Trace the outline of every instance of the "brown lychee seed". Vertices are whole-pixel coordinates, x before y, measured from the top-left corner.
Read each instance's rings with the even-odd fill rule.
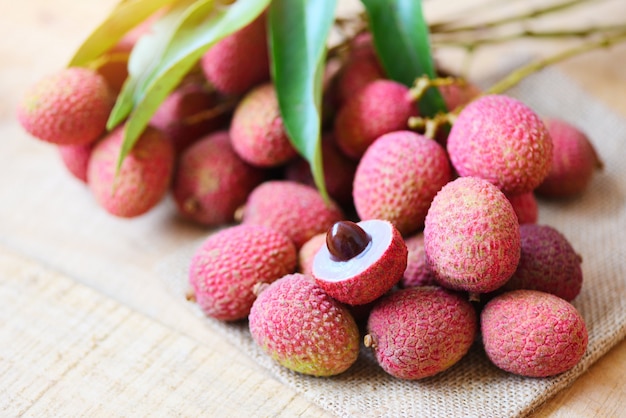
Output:
[[[424,233],[426,256],[430,270],[435,274],[437,282],[443,286],[456,290],[462,290],[474,293],[487,293],[500,287],[509,279],[516,269],[520,256],[520,229],[517,217],[510,202],[498,188],[487,180],[473,177],[459,177],[442,188],[433,200],[426,217]]]
[[[588,334],[584,319],[572,304],[557,296],[547,293],[534,290],[514,290],[503,294],[489,301],[482,311],[480,320],[483,345],[487,355],[494,364],[501,369],[518,375],[534,377],[544,377],[556,375],[571,369],[580,361],[586,350],[588,342]]]
[[[228,131],[217,131],[201,138],[184,150],[180,156],[176,170],[172,187],[173,196],[180,214],[186,218],[203,225],[210,226],[217,226],[233,222],[237,209],[244,205],[250,192],[265,179],[265,171],[250,165],[245,162],[236,154],[232,148]]]
[[[485,95],[472,101],[460,112],[451,129],[447,141],[447,149],[453,166],[461,176],[471,176],[486,179],[508,194],[520,194],[532,191],[543,181],[550,169],[553,147],[549,132],[541,119],[535,112],[519,100],[503,95]]]
[[[342,211],[333,200],[325,201],[318,189],[301,184],[284,180],[266,181],[255,188],[249,195],[243,210],[243,223],[269,226],[282,232],[293,240],[298,250],[307,241],[315,235],[327,231],[335,222],[344,219]]]
[[[209,236],[195,252],[192,258],[189,271],[189,282],[193,290],[196,302],[207,316],[224,321],[233,321],[246,318],[256,297],[253,289],[260,283],[270,283],[295,270],[297,254],[293,243],[284,235],[267,227],[248,225],[238,225],[223,229]]]
[[[174,149],[168,138],[157,129],[150,127],[144,130],[133,147],[125,158],[118,171],[117,166],[123,143],[125,124],[114,130],[99,141],[93,150],[89,162],[87,176],[89,186],[97,201],[106,211],[116,216],[129,218],[144,214],[157,205],[164,197],[169,189],[173,173],[174,159]]]
[[[345,371],[357,361],[359,350],[359,332],[354,319],[346,307],[331,297],[307,275],[296,273],[285,276],[274,282],[261,292],[254,302],[249,315],[249,328],[253,339],[267,354],[281,365],[296,372],[316,376],[333,376]]]
[[[312,274],[316,281],[329,295],[342,302],[352,305],[360,305],[374,301],[392,288],[401,278],[406,268],[407,258],[407,248],[399,232],[390,222],[382,220],[367,220],[353,224],[342,221],[339,226],[333,226],[327,234],[327,242],[331,242],[330,248],[326,245],[320,248],[313,261]]]
[[[514,274],[505,284],[502,289],[506,290],[525,289],[537,290],[553,294],[571,302],[581,291],[583,280],[583,272],[581,266],[582,258],[575,250],[567,238],[555,228],[548,225],[526,224],[520,226],[521,246],[521,254],[518,266]]]
[[[368,332],[364,339],[365,346],[373,349],[378,364],[388,373],[397,378],[413,380],[425,378],[443,372],[461,360],[472,345],[477,332],[477,315],[471,303],[461,295],[436,286],[423,286],[399,290],[388,295],[379,300],[370,313],[367,326]]]
[[[602,163],[588,136],[580,129],[571,123],[557,118],[548,118],[545,123],[552,138],[554,148],[550,172],[536,190],[538,194],[545,197],[563,198],[579,195],[587,189],[595,171],[602,167]]]

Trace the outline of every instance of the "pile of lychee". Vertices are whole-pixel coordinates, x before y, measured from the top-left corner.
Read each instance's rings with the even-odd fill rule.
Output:
[[[382,369],[401,379],[420,379],[440,373],[462,359],[473,344],[481,344],[488,358],[499,368],[523,376],[550,376],[572,369],[585,353],[588,337],[584,320],[571,303],[582,287],[581,258],[564,235],[551,226],[538,224],[537,194],[551,198],[574,198],[584,192],[600,161],[586,135],[564,120],[543,119],[523,103],[507,95],[483,94],[472,84],[452,84],[439,88],[452,116],[450,130],[439,130],[433,138],[409,127],[408,120],[420,115],[410,88],[387,78],[367,33],[354,38],[344,53],[329,58],[324,85],[323,164],[329,200],[314,187],[309,165],[297,152],[284,129],[269,68],[264,16],[210,48],[194,70],[165,101],[120,167],[116,169],[124,135],[124,124],[108,132],[105,126],[126,71],[125,61],[104,60],[90,68],[67,68],[38,82],[25,96],[18,109],[18,120],[31,135],[55,145],[70,172],[86,183],[103,209],[118,217],[138,217],[155,207],[170,192],[180,216],[205,227],[216,228],[197,249],[188,268],[192,298],[207,316],[223,321],[247,321],[253,340],[278,363],[294,371],[321,377],[342,373],[355,363],[362,345],[372,350]],[[118,57],[133,48],[129,37],[107,54]]]

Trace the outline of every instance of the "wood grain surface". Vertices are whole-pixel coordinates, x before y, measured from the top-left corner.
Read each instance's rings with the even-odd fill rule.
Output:
[[[29,137],[15,121],[15,107],[26,88],[38,79],[64,65],[81,41],[109,12],[116,1],[38,0],[0,3],[0,193],[0,405],[0,416],[146,416],[321,417],[329,414],[278,381],[227,342],[173,299],[167,288],[155,278],[155,268],[164,256],[210,232],[172,217],[173,203],[168,199],[154,211],[138,219],[124,220],[111,217],[98,208],[85,186],[66,173],[54,148]],[[626,341],[621,342],[572,385],[532,414],[536,417],[626,417],[621,407],[626,399]],[[559,65],[561,69],[585,90],[626,118],[626,46],[594,52]],[[473,64],[473,75],[516,55],[527,56],[534,46],[521,42],[517,48],[504,52],[495,47],[487,51]],[[623,2],[616,10],[626,13]]]

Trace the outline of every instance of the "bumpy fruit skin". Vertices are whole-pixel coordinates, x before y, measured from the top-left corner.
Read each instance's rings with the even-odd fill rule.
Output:
[[[560,119],[550,118],[546,120],[546,124],[552,138],[554,146],[551,169],[547,176],[536,190],[538,194],[547,197],[563,198],[578,195],[584,191],[588,186],[596,169],[601,168],[602,164],[589,138],[579,129],[570,123]]]
[[[368,147],[380,136],[393,131],[406,129],[409,117],[417,115],[417,110],[409,96],[409,91],[407,87],[397,82],[385,79],[370,82],[345,102],[338,112],[334,127],[335,138],[341,150],[349,157],[358,160],[365,152]]]
[[[481,91],[478,87],[471,83],[466,83],[462,84],[454,84],[438,87],[444,100],[446,107],[449,111],[455,110],[456,108],[467,104],[480,95]]]
[[[575,307],[568,302],[554,295],[534,290],[518,290],[505,293],[491,300],[483,309],[480,320],[483,344],[488,357],[499,368],[518,375],[534,377],[544,377],[556,375],[573,368],[584,355],[588,342],[588,334],[584,320]]]
[[[445,151],[441,145],[434,141],[411,131],[396,131],[381,136],[372,144],[360,160],[354,179],[353,198],[355,207],[360,219],[384,219],[390,221],[405,236],[414,232],[423,226],[427,211],[436,193],[451,180],[451,168]]]
[[[318,284],[332,297],[344,303],[351,305],[362,305],[372,302],[386,293],[396,285],[402,277],[407,265],[407,248],[401,235],[395,227],[387,221],[377,220],[366,220],[357,224],[371,236],[372,244],[357,256],[347,261],[332,261],[327,245],[322,246],[315,256],[312,267],[312,274]],[[391,235],[390,242],[379,257],[372,259],[366,254],[380,244],[375,241],[381,239],[369,225],[382,222],[386,223]],[[359,265],[368,263],[364,269]]]
[[[581,266],[582,258],[574,249],[571,244],[563,234],[549,225],[526,224],[520,226],[521,242],[521,254],[518,266],[514,274],[503,287],[504,290],[525,289],[537,290],[553,294],[571,302],[579,294],[582,287],[583,275]]]
[[[234,321],[246,318],[255,299],[254,288],[258,283],[270,283],[295,270],[297,257],[295,248],[290,240],[282,234],[269,228],[249,225],[237,225],[220,230],[207,238],[193,255],[189,271],[189,282],[193,290],[196,302],[207,316],[224,321]]]
[[[367,327],[368,331],[365,341],[366,345],[373,347],[376,358],[379,364],[387,373],[398,378],[413,380],[429,377],[446,370],[463,358],[474,341],[477,330],[477,315],[472,305],[460,295],[436,286],[424,286],[399,290],[384,297],[375,305],[370,314]]]
[[[285,276],[273,283],[263,290],[253,304],[249,317],[249,327],[253,339],[266,353],[284,367],[300,373],[316,376],[330,376],[339,374],[347,370],[357,360],[359,349],[359,332],[354,319],[347,308],[329,296],[308,276],[297,273]]]
[[[77,67],[69,67],[42,79],[31,87],[26,93],[18,106],[17,113],[18,120],[25,130],[38,139],[59,145],[84,145],[94,141],[104,132],[107,120],[114,103],[114,99],[104,78],[95,71]]]
[[[205,53],[201,59],[201,66],[206,78],[219,91],[226,94],[243,94],[254,86],[269,79],[269,65],[266,28],[266,14],[261,14],[258,18],[245,27],[218,42]]]
[[[289,141],[280,113],[275,89],[273,84],[264,84],[255,88],[243,97],[235,110],[231,123],[230,132],[233,147],[242,159],[253,165],[264,167],[274,167],[285,163],[297,155],[296,151]]]
[[[298,255],[298,271],[303,274],[312,275],[312,266],[314,258],[317,253],[321,247],[326,245],[326,233],[324,232],[316,235],[311,238],[303,244],[299,250]]]
[[[459,114],[451,129],[447,142],[447,147],[451,162],[459,175],[479,177],[488,180],[497,186],[504,192],[510,194],[519,194],[532,191],[540,184],[549,172],[552,159],[552,141],[545,125],[536,113],[520,101],[504,95],[486,95],[472,101]]]
[[[339,103],[344,103],[369,83],[373,81],[385,78],[384,71],[379,61],[373,45],[372,38],[370,33],[364,33],[359,35],[351,42],[350,49],[350,53],[342,68],[337,81],[337,91]]]
[[[476,293],[484,293],[492,291],[503,285],[515,271],[520,257],[520,229],[516,215],[509,201],[497,187],[483,179],[471,177],[460,177],[445,185],[434,199],[426,217],[424,233],[426,256],[429,267],[434,273],[439,284],[448,288]]]
[[[93,142],[85,145],[74,145],[58,146],[60,156],[64,165],[73,176],[82,182],[87,183],[87,174],[89,161],[95,144]]]
[[[404,288],[419,286],[435,285],[436,281],[434,275],[428,266],[424,245],[424,234],[420,232],[404,240],[408,250],[407,261],[407,266],[403,276],[399,283],[400,286]]]
[[[527,193],[512,195],[506,195],[512,205],[520,224],[536,223],[538,220],[539,212],[538,203],[534,193],[532,192],[527,192]]]
[[[262,183],[251,192],[248,198],[243,211],[243,223],[247,224],[268,226],[280,231],[291,238],[298,249],[307,241],[315,235],[326,231],[336,222],[344,218],[342,211],[332,200],[326,203],[318,190],[308,186],[285,180],[273,180]]]
[[[217,226],[234,221],[234,216],[237,209],[244,205],[250,192],[265,179],[264,171],[245,162],[236,154],[232,148],[228,131],[219,131],[201,138],[184,151],[181,155],[175,173],[173,185],[173,196],[180,214],[198,223],[209,226]]]
[[[134,146],[123,162],[119,171],[116,176],[116,168],[123,140],[124,124],[110,133],[97,143],[92,153],[89,163],[87,176],[89,185],[98,203],[107,211],[116,216],[129,218],[144,214],[159,203],[169,189],[173,172],[174,158],[174,150],[169,139],[156,129],[149,127],[143,132]]]

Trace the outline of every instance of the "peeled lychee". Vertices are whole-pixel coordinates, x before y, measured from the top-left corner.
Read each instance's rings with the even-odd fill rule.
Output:
[[[520,229],[517,217],[510,202],[496,186],[486,180],[473,177],[460,177],[445,185],[435,197],[426,215],[424,234],[427,261],[439,284],[455,290],[463,290],[473,293],[485,293],[496,289],[504,284],[515,271],[520,257]]]
[[[262,14],[245,27],[221,40],[210,48],[201,59],[201,67],[207,79],[219,91],[226,94],[240,94],[244,93],[254,86],[268,80],[270,76],[266,28],[266,15]]]
[[[174,150],[169,139],[158,130],[150,127],[145,130],[124,160],[118,173],[116,169],[121,150],[124,133],[124,124],[110,133],[97,143],[92,153],[89,163],[87,176],[89,185],[98,203],[108,212],[119,217],[134,217],[143,214],[158,204],[168,191],[172,177],[174,161]]]
[[[520,101],[504,95],[486,95],[472,101],[460,112],[452,127],[447,140],[447,149],[452,163],[459,175],[479,177],[487,180],[494,184],[507,194],[520,194],[532,191],[540,184],[549,172],[552,159],[552,142],[548,131],[543,122],[535,112]]]
[[[74,177],[87,184],[87,174],[89,162],[95,143],[90,143],[85,145],[72,145],[58,146],[59,153],[61,157],[63,164]]]
[[[195,252],[192,259],[189,272],[189,281],[193,291],[195,300],[206,315],[223,321],[232,321],[246,318],[256,297],[253,290],[258,283],[270,283],[287,274],[293,273],[296,266],[296,251],[292,242],[284,235],[267,227],[252,225],[238,225],[223,229],[209,236]]]
[[[332,298],[308,276],[298,273],[285,276],[263,289],[253,304],[249,317],[249,327],[253,340],[270,356],[285,368],[301,373],[316,376],[330,376],[339,374],[345,371],[356,362],[359,351],[359,332],[354,319],[346,307]]]
[[[228,223],[234,220],[236,210],[244,204],[251,191],[265,179],[264,171],[245,162],[236,154],[232,148],[228,131],[219,131],[201,138],[182,153],[179,160],[173,182],[173,195],[179,211],[183,216],[201,224],[209,226],[217,226]]]
[[[106,123],[114,103],[114,99],[104,78],[95,71],[89,69],[77,67],[70,67],[45,77],[31,87],[24,96],[17,109],[17,118],[24,129],[36,138],[59,145],[84,145],[94,141],[104,132]]]
[[[536,377],[544,377],[559,374],[573,368],[582,358],[586,350],[588,342],[588,335],[584,319],[572,304],[557,296],[534,290],[515,290],[501,295],[491,300],[483,309],[481,316],[481,331],[485,351],[490,360],[499,368],[518,375]]]
[[[424,286],[399,290],[384,297],[375,305],[370,314],[367,327],[368,333],[365,337],[365,346],[373,348],[378,363],[389,374],[398,378],[415,380],[435,375],[449,368],[463,358],[474,341],[477,328],[477,314],[468,300],[455,293],[436,286]]]
[[[580,194],[587,188],[593,176],[595,170],[602,167],[602,163],[588,137],[578,128],[572,124],[563,120],[555,118],[547,118],[546,124],[554,145],[551,168],[547,176],[535,191],[539,194],[548,197],[568,197]]]
[[[356,224],[348,221],[341,221],[334,224],[327,234],[326,244],[319,249],[313,261],[312,274],[316,281],[329,295],[342,302],[352,305],[362,305],[373,301],[387,292],[401,279],[407,264],[407,249],[403,239],[399,232],[390,222],[382,220],[366,220]]]
[[[243,223],[248,224],[268,226],[282,232],[293,240],[298,249],[307,241],[315,235],[326,231],[336,222],[344,218],[341,209],[331,200],[326,203],[318,190],[312,187],[285,180],[274,180],[262,183],[253,190],[248,198],[243,211]]]
[[[537,200],[533,192],[527,192],[527,193],[512,195],[506,195],[512,205],[520,224],[536,223],[538,219],[539,211]]]
[[[424,234],[420,232],[404,240],[408,250],[407,261],[407,266],[402,278],[399,283],[401,287],[405,288],[417,286],[435,285],[436,281],[434,275],[428,266],[424,245]]]
[[[572,301],[580,292],[582,286],[583,276],[581,265],[582,259],[564,235],[553,227],[547,225],[528,224],[520,226],[521,242],[521,254],[518,266],[514,274],[502,288],[506,290],[523,289],[532,289],[554,294],[568,301]]]
[[[394,81],[385,79],[379,79],[371,82],[362,88],[343,104],[338,113],[335,121],[334,130],[336,140],[341,150],[349,157],[357,160],[364,154],[366,150],[378,137],[389,132],[407,129],[409,117],[417,115],[417,109],[409,95],[409,89],[404,85]]]
[[[264,84],[255,88],[243,97],[237,106],[231,122],[230,133],[233,146],[242,159],[253,165],[264,167],[274,167],[285,163],[297,155],[296,149],[292,146],[285,130],[281,116],[275,89],[273,84]]]
[[[360,160],[354,179],[353,192],[354,204],[360,219],[384,219],[390,221],[405,236],[414,232],[423,226],[427,211],[436,193],[451,180],[451,169],[445,150],[436,142],[419,134],[409,131],[395,131],[379,137],[369,148]]]

